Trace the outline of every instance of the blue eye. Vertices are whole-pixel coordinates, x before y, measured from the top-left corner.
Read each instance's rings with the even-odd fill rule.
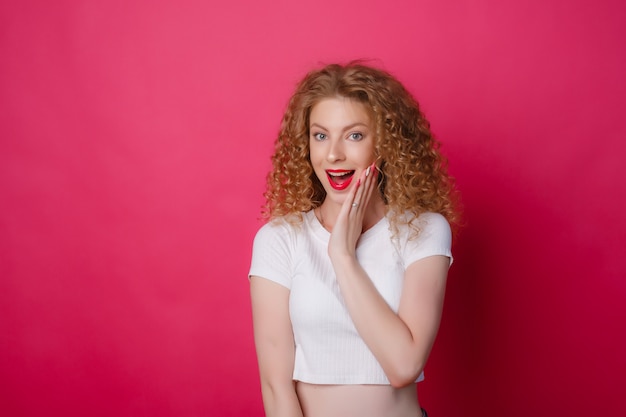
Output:
[[[349,136],[350,139],[353,140],[357,141],[363,139],[363,134],[358,132],[354,132],[356,133],[351,133]]]
[[[327,135],[323,133],[316,133],[312,136],[317,140],[320,141],[326,139],[327,137]]]

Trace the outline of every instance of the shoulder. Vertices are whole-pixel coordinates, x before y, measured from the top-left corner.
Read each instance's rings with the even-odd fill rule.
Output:
[[[448,257],[452,260],[451,250],[452,238],[451,228],[448,222],[444,216],[438,213],[430,212],[426,212],[421,214],[416,218],[411,219],[411,214],[406,212],[403,216],[402,223],[400,227],[399,243],[407,265],[417,260],[428,256],[437,255],[443,255]]]
[[[417,238],[421,239],[437,237],[439,240],[451,241],[452,234],[450,225],[446,218],[441,214],[432,212],[427,212],[420,215],[416,220],[416,225],[419,231]]]
[[[425,212],[417,216],[409,212],[405,212],[397,216],[397,223],[401,237],[408,240],[418,239],[418,240],[436,236],[447,240],[451,240],[452,234],[450,224],[442,214],[433,212]]]
[[[311,227],[310,212],[302,213],[300,217],[296,214],[272,219],[262,226],[261,226],[254,237],[253,246],[253,252],[262,251],[279,251],[283,253],[293,253],[309,235],[313,234]]]
[[[298,220],[294,215],[290,217],[283,217],[272,219],[259,228],[255,236],[255,243],[260,241],[265,243],[279,240],[283,240],[291,238],[295,236],[300,228]]]

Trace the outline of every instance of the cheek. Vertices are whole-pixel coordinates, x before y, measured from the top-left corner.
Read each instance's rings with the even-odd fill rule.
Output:
[[[318,164],[319,166],[319,159],[315,153],[313,152],[312,151],[309,155],[309,161],[312,167],[315,168]]]
[[[379,161],[382,159],[380,155],[380,151],[377,145],[376,144],[372,146],[372,160],[375,161]]]
[[[319,176],[319,173],[321,169],[320,166],[320,161],[313,152],[309,156],[309,165],[311,169],[316,176]]]
[[[359,159],[364,163],[368,165],[375,161],[376,159],[377,153],[374,147],[372,146],[362,152]]]
[[[310,145],[309,150],[309,160],[314,167],[320,164],[323,159],[323,156],[318,148],[314,146],[311,147]]]

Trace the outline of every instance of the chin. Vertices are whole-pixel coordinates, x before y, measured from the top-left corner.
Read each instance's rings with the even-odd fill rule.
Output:
[[[342,205],[345,201],[347,196],[345,195],[337,195],[336,192],[330,193],[327,192],[326,195],[324,202],[329,201],[327,202],[333,204]]]

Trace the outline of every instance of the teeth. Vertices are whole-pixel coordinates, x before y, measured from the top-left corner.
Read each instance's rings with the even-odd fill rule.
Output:
[[[351,173],[353,171],[347,171],[343,172],[328,172],[329,175],[335,177],[345,176],[346,175]]]

